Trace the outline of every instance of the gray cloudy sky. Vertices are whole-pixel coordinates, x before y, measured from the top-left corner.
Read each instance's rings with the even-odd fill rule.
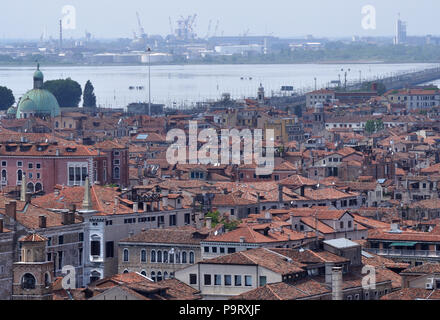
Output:
[[[207,34],[209,19],[213,20],[212,29],[214,29],[217,19],[220,20],[219,33],[223,31],[225,35],[238,35],[249,29],[251,35],[263,35],[272,34],[283,37],[311,34],[317,36],[336,37],[358,35],[366,36],[393,35],[397,13],[400,12],[402,19],[408,22],[408,35],[440,34],[440,20],[437,15],[440,10],[440,1],[436,0],[266,0],[114,0],[22,0],[18,1],[0,0],[0,38],[39,38],[46,26],[49,35],[57,37],[57,24],[61,16],[61,8],[65,5],[73,5],[76,9],[76,30],[64,32],[66,37],[78,37],[83,35],[86,29],[98,38],[123,37],[132,37],[133,30],[137,30],[136,11],[140,13],[142,22],[147,33],[165,35],[169,33],[169,15],[174,22],[180,15],[198,14],[196,30],[201,37]],[[363,30],[361,24],[361,8],[365,5],[375,5],[377,16],[377,30]]]

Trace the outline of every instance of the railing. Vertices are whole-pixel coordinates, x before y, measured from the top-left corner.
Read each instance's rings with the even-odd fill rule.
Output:
[[[416,257],[436,257],[440,258],[440,251],[420,250],[416,250],[394,249],[385,249],[367,248],[366,251],[376,254],[380,255],[389,256],[394,256],[401,257],[399,256]]]

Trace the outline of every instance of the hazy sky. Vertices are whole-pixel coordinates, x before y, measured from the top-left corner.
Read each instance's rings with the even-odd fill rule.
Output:
[[[58,37],[58,21],[61,17],[61,10],[64,5],[73,5],[76,9],[76,30],[65,31],[65,37],[80,37],[86,29],[98,38],[123,37],[132,37],[133,31],[137,30],[136,11],[140,13],[142,23],[147,33],[164,35],[169,34],[169,16],[175,21],[179,16],[197,13],[196,28],[198,35],[205,36],[208,30],[209,21],[211,18],[213,31],[219,19],[219,36],[223,30],[224,35],[239,35],[249,28],[249,35],[265,35],[272,34],[283,37],[308,35],[334,37],[358,35],[364,36],[394,35],[396,15],[400,12],[403,21],[408,21],[408,35],[440,34],[440,20],[437,15],[440,10],[440,1],[436,0],[288,0],[125,0],[24,0],[17,1],[0,0],[0,38],[39,38],[46,27],[48,35]],[[377,30],[363,30],[361,23],[362,19],[361,8],[366,5],[373,5],[376,9]]]

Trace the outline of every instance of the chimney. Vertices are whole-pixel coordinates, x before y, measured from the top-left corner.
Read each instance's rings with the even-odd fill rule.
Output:
[[[56,149],[56,156],[59,156],[60,154],[60,150],[58,149]]]
[[[22,174],[22,179],[20,189],[20,201],[25,202],[26,200],[26,185],[27,187],[26,176],[24,172]]]
[[[333,267],[332,270],[332,300],[342,300],[342,268],[340,267]]]
[[[74,224],[75,222],[75,216],[76,208],[76,204],[70,204],[69,207],[69,224]]]
[[[46,216],[42,215],[40,215],[39,218],[39,228],[42,229],[46,228],[47,226],[46,220]]]
[[[281,205],[283,202],[283,187],[280,183],[278,186],[278,201]]]
[[[10,202],[5,204],[5,211],[6,215],[13,219],[15,222],[16,220],[16,201],[10,201]]]
[[[245,237],[244,236],[240,236],[240,243],[245,243]]]
[[[69,225],[69,212],[64,212],[60,213],[62,214],[62,224],[65,225]]]
[[[3,219],[0,219],[0,234],[3,233]]]
[[[212,219],[211,217],[207,217],[205,218],[206,222],[206,228],[210,230],[212,227]]]
[[[138,202],[134,202],[133,205],[133,211],[134,213],[138,213],[139,210],[138,209],[139,205]]]
[[[86,179],[84,187],[84,196],[82,204],[82,209],[88,211],[93,209],[91,197],[90,183],[89,178],[90,177],[86,177]]]
[[[25,196],[25,202],[28,204],[30,204],[32,199],[32,194],[28,193],[26,193]]]

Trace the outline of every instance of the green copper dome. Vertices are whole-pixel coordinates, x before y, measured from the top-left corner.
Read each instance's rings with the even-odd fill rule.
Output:
[[[34,115],[44,115],[52,117],[60,116],[60,108],[58,103],[54,95],[47,90],[39,89],[32,89],[23,96],[18,106],[17,113],[17,118],[25,118],[22,114],[23,112],[30,113]]]
[[[43,89],[43,83],[44,77],[43,73],[39,69],[39,64],[37,70],[34,74],[34,88],[26,93],[21,99],[18,106],[16,114],[16,118],[27,118],[30,116],[46,116],[55,117],[60,115],[60,108],[56,98],[52,93],[48,91]]]
[[[25,97],[24,99],[23,97],[19,104],[19,110],[23,112],[32,112],[37,109],[37,105],[28,97]]]

